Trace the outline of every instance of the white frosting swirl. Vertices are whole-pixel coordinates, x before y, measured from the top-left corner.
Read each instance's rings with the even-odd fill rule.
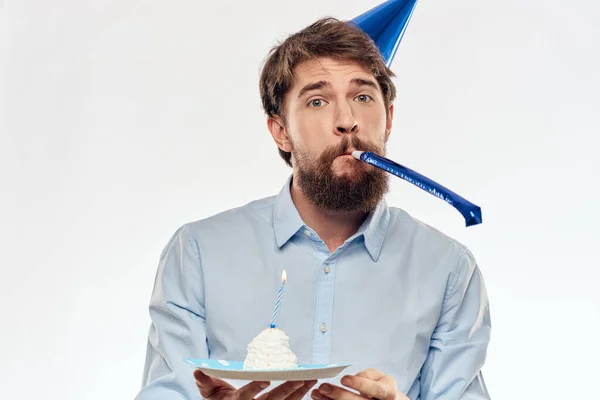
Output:
[[[244,364],[244,369],[284,369],[297,367],[297,356],[291,351],[289,343],[289,337],[281,330],[277,328],[267,328],[255,337],[247,347],[248,352]]]

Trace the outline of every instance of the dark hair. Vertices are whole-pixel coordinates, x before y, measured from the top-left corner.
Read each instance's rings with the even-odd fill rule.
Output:
[[[334,59],[355,61],[371,72],[381,88],[385,106],[387,111],[390,103],[395,99],[396,90],[391,78],[395,76],[391,70],[386,66],[385,61],[372,39],[364,32],[351,22],[345,22],[330,17],[320,19],[311,25],[290,36],[286,40],[272,48],[264,64],[260,77],[260,94],[264,111],[270,117],[277,115],[285,122],[284,98],[293,84],[295,66],[304,61],[324,57],[329,57]],[[279,153],[286,163],[291,166],[291,153],[279,149]]]

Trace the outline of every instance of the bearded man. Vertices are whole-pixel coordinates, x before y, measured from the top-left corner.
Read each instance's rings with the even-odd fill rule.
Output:
[[[350,156],[354,150],[371,151],[384,155],[392,129],[395,91],[391,73],[371,38],[354,25],[326,17],[287,38],[270,52],[260,76],[260,92],[269,130],[283,160],[293,171],[278,194],[180,227],[162,252],[150,305],[151,324],[143,384],[138,400],[204,398],[208,400],[298,400],[308,395],[316,400],[489,399],[481,372],[490,335],[490,318],[484,282],[474,258],[467,248],[398,208],[388,206],[384,198],[388,189],[387,174]],[[268,389],[270,382],[251,382],[239,387],[194,371],[183,361],[187,356],[220,360],[244,360],[249,342],[268,325],[283,268],[289,276],[278,323],[289,335],[291,348],[303,364],[352,363],[344,376],[316,385],[316,381],[290,381]]]

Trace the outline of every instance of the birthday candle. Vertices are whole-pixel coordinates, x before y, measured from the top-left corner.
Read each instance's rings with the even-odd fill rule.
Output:
[[[283,270],[282,277],[282,284],[279,289],[277,297],[273,314],[272,321],[270,326],[271,328],[275,328],[276,326],[276,322],[279,311],[281,304],[281,299],[283,294],[284,288],[287,278],[286,272],[287,271]]]
[[[352,154],[353,157],[388,172],[401,178],[445,201],[459,211],[459,212],[465,219],[466,227],[482,223],[482,216],[480,207],[468,201],[457,194],[428,178],[410,169],[384,157],[372,152],[354,151]]]

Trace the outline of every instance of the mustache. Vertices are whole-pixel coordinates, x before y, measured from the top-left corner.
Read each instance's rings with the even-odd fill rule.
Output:
[[[334,159],[342,155],[349,154],[350,150],[369,151],[377,153],[381,152],[380,148],[374,144],[362,140],[355,136],[345,136],[341,142],[337,145],[331,147],[325,150],[320,157],[322,162],[327,163],[333,162]]]

